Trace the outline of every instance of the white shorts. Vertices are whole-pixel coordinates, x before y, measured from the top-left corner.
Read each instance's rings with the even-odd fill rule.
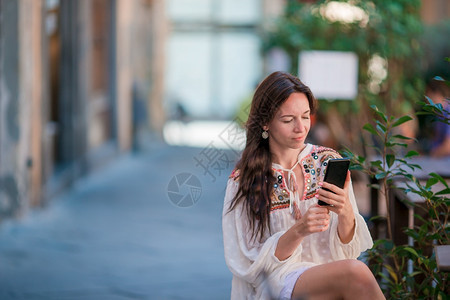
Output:
[[[281,290],[279,298],[281,300],[291,300],[294,287],[297,281],[302,274],[304,272],[311,267],[302,267],[290,273],[285,277],[283,289]]]

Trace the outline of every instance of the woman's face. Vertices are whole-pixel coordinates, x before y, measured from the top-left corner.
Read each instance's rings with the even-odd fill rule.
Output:
[[[306,95],[302,93],[292,93],[288,98],[281,106],[275,114],[273,120],[268,125],[263,127],[264,130],[268,130],[269,136],[269,144],[272,151],[275,150],[300,149],[304,147],[306,138],[309,132],[311,124],[309,103]]]

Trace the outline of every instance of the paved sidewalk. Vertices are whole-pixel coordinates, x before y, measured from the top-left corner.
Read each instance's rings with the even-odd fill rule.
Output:
[[[67,193],[53,200],[48,208],[33,211],[21,220],[10,220],[0,224],[0,299],[185,299],[230,299],[231,275],[224,262],[221,226],[221,216],[224,192],[227,178],[232,166],[222,171],[215,181],[198,166],[194,159],[203,149],[165,146],[150,153],[125,155],[88,177],[81,180]],[[168,197],[168,188],[174,191],[174,181],[169,185],[174,176],[185,171],[198,177],[202,189],[194,189],[194,197],[200,196],[197,203],[190,207],[181,208],[173,204]],[[177,198],[176,190],[171,197],[180,205],[188,205],[187,199]],[[186,195],[190,192],[184,184],[179,191],[179,195]],[[229,152],[228,157],[236,158],[235,153]],[[184,179],[182,174],[177,180]]]

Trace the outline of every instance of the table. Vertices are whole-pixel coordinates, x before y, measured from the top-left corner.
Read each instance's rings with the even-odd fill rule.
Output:
[[[438,245],[440,246],[435,246],[435,251],[437,264],[440,271],[450,271],[450,245]]]
[[[393,240],[395,244],[411,244],[411,240],[403,233],[403,227],[414,228],[414,213],[419,213],[414,208],[414,206],[406,205],[402,200],[406,200],[405,199],[418,205],[425,202],[418,194],[410,193],[406,194],[399,189],[391,190],[390,209],[390,214],[392,222],[393,236]],[[426,156],[419,156],[408,159],[409,163],[420,165],[422,169],[417,169],[410,172],[413,175],[423,184],[430,178],[429,174],[434,172],[442,176],[450,185],[450,157],[438,158]],[[371,216],[381,215],[380,214],[378,206],[379,200],[378,190],[372,187],[371,192]],[[432,187],[433,192],[443,189],[444,185],[440,182]],[[394,182],[397,187],[407,187],[406,182],[398,180]],[[380,238],[378,230],[373,233],[375,239]],[[371,183],[374,184],[379,184],[378,180],[372,178]],[[370,160],[381,160],[381,157],[375,157]]]

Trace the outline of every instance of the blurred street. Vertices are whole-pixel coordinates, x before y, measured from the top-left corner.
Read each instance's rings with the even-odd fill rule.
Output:
[[[231,274],[224,263],[221,227],[221,215],[226,181],[232,165],[217,176],[208,176],[196,163],[196,158],[203,149],[162,145],[146,153],[128,154],[76,182],[74,187],[52,201],[46,209],[30,211],[23,219],[5,221],[0,228],[0,299],[229,299],[231,283]],[[189,203],[175,205],[169,199],[168,190],[173,189],[173,177],[182,172],[197,176],[201,186],[194,195],[198,201],[189,207]],[[180,184],[179,194],[184,195],[190,192]],[[235,154],[228,150],[230,156]]]
[[[425,250],[437,244],[450,244],[446,232],[439,243],[427,238],[413,238],[404,234],[404,228],[423,223],[424,215],[417,216],[409,200],[419,205],[430,202],[427,193],[404,193],[398,188],[408,186],[413,175],[446,198],[444,183],[450,180],[449,69],[450,0],[381,1],[286,0],[162,0],[0,0],[0,300],[9,299],[230,299],[232,276],[224,261],[221,218],[227,178],[246,144],[245,123],[248,119],[255,90],[263,79],[276,70],[291,73],[308,86],[320,105],[312,116],[307,142],[341,151],[348,150],[372,173],[377,172],[374,180],[361,171],[352,171],[352,182],[359,212],[368,222],[374,240],[384,240],[396,246],[429,243]],[[410,298],[439,297],[439,274],[430,273],[435,267],[436,255],[412,262],[411,253],[397,253],[380,241],[374,249],[380,260],[380,276],[374,273],[387,290],[403,289],[398,295],[418,295]],[[408,272],[429,280],[418,286],[413,279],[399,283],[403,270],[388,268],[395,259],[408,261]],[[278,108],[273,105],[274,111],[261,111],[261,119],[273,120]],[[420,174],[404,164],[404,160],[422,166]],[[398,176],[397,172],[405,165],[409,173]],[[382,191],[382,182],[392,182],[391,186]]]

